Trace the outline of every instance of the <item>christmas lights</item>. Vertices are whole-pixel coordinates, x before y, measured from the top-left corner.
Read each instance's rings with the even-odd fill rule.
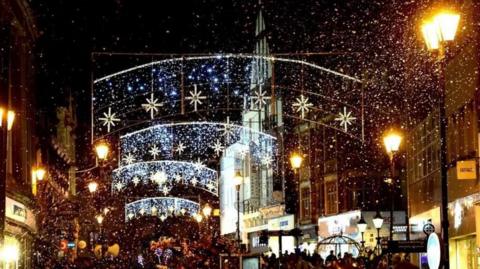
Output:
[[[163,160],[159,161],[139,162],[120,167],[112,171],[112,192],[120,192],[132,184],[136,186],[139,184],[147,185],[152,182],[165,196],[176,184],[181,184],[190,186],[204,190],[218,196],[218,176],[215,170],[193,163],[180,161]]]
[[[125,205],[125,221],[127,222],[135,218],[139,218],[143,216],[156,216],[163,221],[170,216],[180,216],[182,215],[195,217],[198,213],[199,215],[200,207],[199,203],[186,199],[181,198],[169,197],[152,197],[139,200],[129,203]]]

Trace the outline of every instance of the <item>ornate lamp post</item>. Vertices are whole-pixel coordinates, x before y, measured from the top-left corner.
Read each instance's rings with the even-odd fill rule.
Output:
[[[378,210],[373,220],[374,227],[376,228],[377,232],[377,238],[376,236],[377,241],[377,245],[376,246],[377,250],[377,254],[380,254],[381,252],[380,230],[382,227],[384,219],[382,217],[379,211]]]
[[[361,215],[361,217],[357,224],[357,227],[361,234],[361,240],[362,254],[365,248],[364,234],[367,228],[367,224],[363,217],[363,215]]]
[[[438,72],[440,88],[439,107],[439,124],[440,146],[440,163],[441,185],[441,229],[444,248],[444,253],[443,268],[449,269],[449,240],[448,203],[448,180],[447,176],[448,170],[446,136],[447,118],[445,108],[445,74],[448,49],[448,45],[454,40],[460,19],[460,14],[451,10],[443,10],[436,14],[432,18],[428,18],[423,24],[421,28],[425,43],[428,49],[437,52],[438,62],[439,65]]]
[[[395,155],[398,151],[402,140],[402,136],[398,133],[391,129],[383,138],[386,151],[390,159],[391,171],[391,175],[390,190],[392,199],[391,200],[390,216],[389,239],[393,241],[393,236],[394,214],[394,201],[393,196],[394,198],[395,175],[395,163],[394,161]],[[407,232],[408,234],[408,227]]]

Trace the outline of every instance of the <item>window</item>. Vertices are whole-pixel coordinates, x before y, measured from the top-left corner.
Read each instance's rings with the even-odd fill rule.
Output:
[[[329,182],[327,183],[326,184],[325,190],[326,194],[325,197],[326,199],[325,204],[326,206],[325,211],[327,215],[332,214],[336,214],[337,212],[337,189],[336,182]]]
[[[310,218],[311,216],[311,207],[310,188],[308,187],[301,189],[301,214],[302,220],[305,220]]]

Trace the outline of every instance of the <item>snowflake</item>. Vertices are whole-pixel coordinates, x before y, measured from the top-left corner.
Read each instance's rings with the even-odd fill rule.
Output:
[[[221,142],[217,139],[215,143],[212,145],[211,146],[211,147],[215,152],[218,157],[222,152],[224,148],[224,146],[220,143]]]
[[[182,142],[179,142],[176,148],[175,147],[175,152],[179,153],[177,154],[182,154],[186,147],[184,146]]]
[[[215,187],[210,181],[206,186],[208,190],[212,191]]]
[[[134,156],[130,153],[128,153],[124,158],[123,160],[126,165],[128,165],[132,164],[135,160]]]
[[[352,113],[351,111],[347,112],[347,108],[345,106],[343,109],[343,113],[341,112],[339,113],[337,118],[335,118],[335,120],[340,122],[340,126],[343,126],[346,133],[348,130],[348,125],[351,125],[353,120],[357,119],[350,114]]]
[[[115,183],[115,188],[118,190],[116,191],[120,191],[123,187],[123,183],[119,181]]]
[[[142,216],[143,215],[145,214],[145,209],[143,208],[141,208],[139,212]]]
[[[296,112],[300,112],[301,114],[301,118],[304,119],[306,113],[308,113],[310,109],[313,105],[312,103],[309,103],[309,99],[304,96],[305,95],[300,95],[300,98],[296,98],[296,102],[294,104],[293,102],[293,107],[296,107]]]
[[[186,211],[186,209],[185,208],[181,208],[180,212],[181,212],[182,215],[185,215]]]
[[[134,216],[134,214],[130,212],[128,215],[127,215],[129,219],[132,219]]]
[[[225,124],[223,124],[223,127],[219,129],[219,132],[220,130],[228,143],[230,141],[230,137],[233,135],[234,131],[234,125],[230,123],[230,120],[228,116]]]
[[[150,112],[150,116],[152,120],[153,119],[156,112],[158,112],[158,107],[162,107],[163,105],[163,103],[159,103],[157,98],[154,98],[154,95],[152,91],[151,96],[149,100],[147,97],[146,102],[148,102],[141,105],[146,111],[146,112]]]
[[[160,152],[160,151],[156,145],[153,145],[149,151],[150,155],[152,155],[153,159],[156,159]]]
[[[138,177],[139,176],[135,176],[132,180],[132,181],[135,187],[136,186],[139,184],[140,180]]]
[[[175,180],[178,184],[179,183],[182,181],[182,176],[180,174],[176,174],[175,176]]]
[[[168,217],[163,214],[159,217],[161,221],[166,221],[164,220]]]
[[[200,159],[199,157],[196,162],[193,164],[196,169],[198,170],[204,167],[205,166]]]
[[[153,207],[152,205],[151,210],[152,215],[156,215],[156,214],[158,210],[154,205]]]
[[[267,100],[272,98],[266,95],[267,93],[263,91],[262,87],[260,87],[258,91],[255,91],[255,95],[253,96],[251,96],[252,103],[251,104],[252,109],[254,106],[261,111],[263,108],[263,106],[267,104],[266,101]]]
[[[267,154],[265,155],[261,158],[261,162],[262,164],[267,166],[267,167],[271,165],[273,161],[273,158],[271,157],[272,156]]]
[[[99,120],[103,121],[103,126],[107,125],[107,132],[110,132],[111,126],[115,126],[115,122],[119,122],[121,120],[117,118],[116,117],[116,113],[112,113],[111,111],[111,107],[108,107],[108,113],[103,112],[104,117],[103,118],[99,118]]]
[[[167,181],[167,176],[165,172],[163,171],[157,171],[151,175],[150,180],[154,183],[159,184],[157,185],[162,185],[166,183]]]
[[[197,178],[195,177],[194,176],[190,182],[193,186],[196,186],[198,182]]]
[[[162,191],[164,195],[166,195],[170,192],[170,188],[166,187],[168,186],[163,186]]]
[[[194,110],[196,113],[198,104],[202,104],[202,101],[200,100],[205,100],[206,98],[206,96],[201,96],[202,91],[198,91],[197,89],[197,85],[195,83],[194,87],[194,91],[193,92],[191,91],[189,92],[190,96],[185,98],[185,99],[190,100],[190,104],[193,104],[194,106]]]

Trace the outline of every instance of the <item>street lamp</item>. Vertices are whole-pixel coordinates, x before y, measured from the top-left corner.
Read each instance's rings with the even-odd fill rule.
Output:
[[[361,239],[362,251],[363,251],[365,247],[364,234],[367,228],[367,224],[363,217],[363,215],[361,215],[361,217],[357,224],[357,227],[361,234]]]
[[[402,139],[402,137],[397,131],[391,130],[385,134],[383,138],[386,151],[389,156],[390,160],[391,168],[391,175],[390,190],[392,199],[391,200],[390,219],[389,236],[390,240],[393,240],[393,235],[394,213],[394,194],[395,172],[395,164],[394,159],[395,155],[399,150]],[[409,233],[407,227],[407,234]],[[407,218],[408,220],[408,213]]]
[[[377,233],[377,244],[378,252],[379,254],[381,249],[380,234],[380,230],[383,224],[384,219],[382,217],[379,211],[378,210],[374,218],[373,217],[373,222],[375,229],[376,227]]]
[[[237,225],[236,229],[237,237],[237,242],[240,247],[241,240],[240,237],[240,188],[243,182],[243,177],[242,175],[238,170],[235,174],[234,178],[234,182],[237,196]]]
[[[445,88],[446,52],[445,48],[454,40],[458,27],[460,19],[460,14],[451,10],[443,10],[426,21],[422,26],[422,30],[426,45],[429,50],[438,50],[438,59],[439,65],[438,72],[440,89],[439,104],[439,125],[440,147],[440,164],[441,186],[441,228],[444,250],[443,268],[449,269],[449,234],[448,230],[449,226],[448,213],[448,180],[447,176],[448,170],[447,158],[446,133],[447,122],[445,104]]]
[[[92,193],[96,192],[98,187],[98,183],[94,181],[92,181],[88,183],[88,189],[90,193]]]
[[[206,218],[209,218],[210,214],[211,216],[212,209],[208,203],[206,204],[205,204],[202,210],[203,213]]]
[[[98,158],[98,159],[102,161],[106,159],[108,155],[109,151],[109,147],[108,144],[103,141],[99,141],[95,146],[95,151]]]
[[[195,220],[199,223],[201,223],[203,219],[202,214],[198,213],[197,212],[194,216]]]
[[[290,161],[291,167],[295,170],[299,169],[300,168],[303,161],[303,157],[299,154],[297,153],[293,153],[290,157]]]
[[[100,214],[96,216],[96,219],[99,225],[102,225],[104,219],[103,215]]]
[[[46,170],[41,166],[37,166],[33,171],[36,179],[40,181],[42,181],[44,178],[46,174]]]
[[[0,136],[0,178],[3,180],[0,180],[0,247],[4,242],[6,211],[6,181],[7,173],[6,169],[7,153],[7,137],[8,132],[12,130],[13,124],[15,117],[15,112],[11,110],[0,107],[0,125],[1,129]],[[5,117],[6,123],[6,128],[3,128],[3,123]]]

